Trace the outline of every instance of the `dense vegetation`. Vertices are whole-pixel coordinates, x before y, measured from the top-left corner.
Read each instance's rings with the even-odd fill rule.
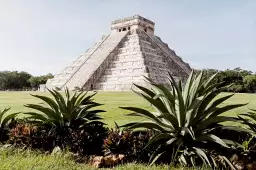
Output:
[[[214,101],[215,97],[222,92],[224,88],[215,88],[219,86],[218,82],[214,84],[212,82],[216,75],[214,75],[208,79],[205,79],[202,72],[196,77],[192,72],[184,88],[181,82],[177,83],[175,81],[170,75],[169,83],[170,90],[166,87],[161,85],[151,84],[151,88],[146,88],[136,85],[142,91],[137,93],[151,103],[156,108],[156,112],[152,113],[144,109],[129,107],[123,108],[133,112],[130,116],[140,116],[149,120],[131,123],[124,125],[130,129],[135,129],[139,128],[152,129],[156,132],[149,142],[149,146],[160,141],[161,145],[157,148],[152,156],[152,164],[164,155],[174,164],[179,163],[186,166],[195,166],[200,160],[209,166],[215,168],[219,165],[215,161],[214,157],[219,156],[224,158],[223,153],[218,152],[213,146],[217,144],[223,152],[226,148],[230,148],[229,144],[235,142],[227,139],[221,139],[215,131],[221,131],[227,128],[237,131],[241,130],[237,127],[231,126],[230,127],[219,124],[229,121],[237,122],[235,118],[220,115],[227,111],[243,106],[243,104],[237,104],[220,107],[221,104],[228,99],[233,96],[233,94],[222,97]]]
[[[84,92],[71,92],[67,90],[63,94],[55,90],[49,90],[48,96],[40,95],[32,95],[39,103],[28,104],[24,105],[29,109],[22,116],[17,113],[10,114],[8,108],[0,113],[2,113],[0,130],[5,137],[1,138],[1,142],[9,145],[5,145],[0,149],[4,151],[6,147],[39,150],[43,154],[61,155],[67,152],[70,153],[70,159],[78,162],[89,163],[96,167],[110,167],[132,162],[141,163],[162,164],[176,166],[181,166],[197,168],[206,166],[211,168],[230,169],[243,167],[239,169],[250,169],[256,165],[253,161],[256,159],[255,142],[255,109],[248,113],[241,113],[238,117],[226,115],[225,112],[246,105],[240,103],[230,104],[225,102],[234,95],[232,94],[224,95],[220,96],[219,94],[228,88],[214,78],[218,75],[213,75],[208,78],[203,72],[197,73],[192,72],[187,81],[183,87],[182,82],[175,82],[170,74],[169,81],[169,86],[157,85],[149,81],[146,87],[136,85],[135,92],[152,106],[155,110],[139,106],[135,107],[128,105],[124,105],[123,109],[131,111],[127,118],[131,116],[136,117],[134,120],[122,125],[121,128],[117,123],[115,128],[109,129],[105,126],[102,117],[103,110],[100,104],[94,101],[95,94]],[[239,123],[245,124],[245,128],[239,127]]]
[[[236,68],[232,70],[229,69],[224,71],[222,71],[214,69],[206,69],[204,70],[205,72],[208,76],[209,77],[214,74],[218,72],[219,73],[216,77],[214,81],[217,83],[222,83],[222,86],[231,85],[232,83],[232,86],[226,88],[224,91],[228,92],[245,93],[252,93],[256,92],[256,74],[251,71],[245,70],[238,68]]]
[[[39,76],[33,76],[30,74],[26,72],[22,71],[21,72],[15,71],[1,71],[0,74],[0,90],[31,90],[32,88],[37,89],[40,84],[45,84],[48,79],[54,77],[52,76],[54,75],[50,74]]]

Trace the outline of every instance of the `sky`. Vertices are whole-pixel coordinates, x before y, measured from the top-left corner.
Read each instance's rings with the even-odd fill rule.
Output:
[[[223,70],[239,67],[256,72],[256,0],[184,0],[121,0],[76,0],[72,1],[68,0],[0,0],[0,70],[11,70],[26,71],[34,75],[41,75],[49,73],[55,74],[74,60],[83,52],[89,48],[103,36],[109,34],[111,21],[121,18],[128,17],[138,14],[155,22],[155,34],[168,44],[184,61],[189,63],[192,68],[202,69],[203,68],[211,68]]]

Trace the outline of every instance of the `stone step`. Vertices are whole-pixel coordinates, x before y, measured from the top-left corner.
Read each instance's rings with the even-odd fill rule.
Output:
[[[131,76],[131,74],[129,73],[125,74],[125,73],[118,75],[111,74],[105,73],[101,76],[101,78],[106,77],[106,78],[119,77],[127,77]],[[132,76],[136,77],[141,76],[147,76],[150,74],[144,71],[146,70],[142,71],[144,72],[134,72],[132,75]]]
[[[117,90],[127,90],[132,89],[130,88],[134,85],[132,84],[128,84],[120,85],[122,84],[112,85],[101,85],[97,84],[95,87],[96,89],[101,90],[108,90],[106,91],[110,90],[108,91]]]
[[[129,77],[126,76],[122,77],[118,77],[104,78],[100,79],[98,83],[100,84],[104,83],[111,84],[122,84],[132,82],[130,83],[134,82],[138,82],[141,81],[145,79],[143,76],[135,76]]]
[[[109,66],[109,68],[115,68],[130,69],[132,65],[133,66],[140,67],[144,66],[144,61],[142,60],[138,60],[140,61],[128,61],[124,62],[126,61],[115,63],[116,62],[112,62]]]
[[[136,54],[126,55],[115,55],[113,58],[113,62],[117,61],[118,62],[122,62],[122,60],[126,60],[124,61],[128,60],[126,61],[132,60],[136,61],[137,60],[144,60],[144,55],[143,57],[141,53],[134,53]]]
[[[141,65],[130,65],[118,67],[114,68],[110,67],[106,69],[106,72],[111,71],[115,71],[120,70],[118,71],[123,70],[131,70],[138,69],[145,70],[146,68],[147,67],[143,64]]]
[[[137,69],[131,69],[115,70],[106,70],[103,75],[103,77],[106,76],[110,76],[108,75],[119,77],[123,77],[121,76],[126,77],[124,76],[139,75],[137,76],[143,75],[147,73],[145,68],[139,68]]]
[[[98,47],[105,39],[102,39],[102,40],[94,44],[92,48],[89,48],[86,52],[81,54],[77,59],[68,66],[63,69],[60,73],[55,76],[54,77],[54,78],[49,81],[47,81],[46,86],[53,87],[60,87],[64,85],[70,78],[70,76],[72,76],[79,67],[83,64]],[[54,83],[57,82],[59,83]]]
[[[130,42],[126,42],[120,45],[120,48],[125,48],[123,49],[128,48],[139,47],[140,45],[139,41],[134,42],[136,41],[132,41]]]
[[[118,53],[117,56],[126,56],[136,55],[140,55],[144,54],[140,51],[128,51],[130,52],[126,52]]]
[[[114,64],[126,62],[135,62],[139,61],[144,62],[144,60],[143,56],[138,56],[132,57],[134,56],[131,57],[130,55],[128,59],[128,57],[126,58],[122,58],[122,60],[121,60],[117,58],[116,57],[114,61],[111,62]]]
[[[64,86],[68,87],[70,89],[75,89],[73,88],[78,87],[82,88],[87,81],[95,71],[99,68],[102,63],[109,55],[120,42],[125,36],[126,36],[127,32],[121,32],[119,33],[114,33],[110,34],[107,38],[98,48],[87,60],[78,70],[79,71],[75,72],[73,76],[68,81]]]

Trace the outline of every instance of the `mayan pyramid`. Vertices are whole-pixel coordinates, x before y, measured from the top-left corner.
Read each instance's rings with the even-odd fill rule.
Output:
[[[83,53],[72,63],[63,69],[60,73],[55,75],[53,79],[48,80],[46,84],[46,88],[57,88],[62,89],[67,88],[72,90],[77,88],[87,90],[130,90],[134,82],[141,85],[145,83],[145,76],[151,79],[154,83],[161,84],[166,84],[166,77],[169,71],[176,79],[186,79],[191,71],[190,66],[177,56],[174,51],[169,48],[167,44],[154,34],[154,27],[155,23],[138,15],[132,17],[120,19],[112,22],[111,27],[111,33],[103,38],[98,42],[94,44],[92,48]]]

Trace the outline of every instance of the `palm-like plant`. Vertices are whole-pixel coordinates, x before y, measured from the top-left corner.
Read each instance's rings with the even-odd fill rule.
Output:
[[[25,106],[36,111],[25,112],[25,114],[28,115],[28,119],[41,125],[47,126],[53,128],[56,133],[60,134],[65,133],[66,128],[80,128],[91,123],[97,123],[104,124],[100,121],[101,117],[97,114],[104,111],[102,110],[91,110],[94,108],[101,105],[101,104],[95,102],[91,99],[96,93],[87,96],[87,92],[83,92],[75,93],[72,96],[67,88],[65,91],[65,98],[56,90],[47,90],[52,94],[53,99],[49,97],[38,95],[31,95],[37,98],[42,100],[46,105],[38,104],[29,104],[25,105]]]
[[[19,113],[14,113],[8,114],[8,112],[10,109],[11,108],[6,108],[8,109],[5,109],[1,111],[0,112],[0,141],[6,140],[5,139],[8,127],[11,122]]]
[[[162,150],[158,151],[152,156],[151,163],[154,163],[162,154],[171,153],[171,161],[174,163],[179,162],[184,165],[191,165],[195,166],[198,160],[210,166],[217,166],[213,156],[208,153],[210,153],[206,145],[213,144],[220,145],[225,148],[229,148],[229,145],[232,141],[222,139],[213,133],[214,130],[227,128],[232,129],[237,128],[224,126],[221,123],[229,121],[238,121],[235,118],[226,116],[221,116],[222,113],[238,107],[244,106],[246,104],[237,104],[220,107],[221,104],[228,99],[234,94],[222,96],[217,99],[214,98],[221,93],[225,88],[218,88],[219,84],[214,84],[213,80],[216,74],[209,78],[205,78],[202,71],[199,75],[192,72],[188,78],[188,79],[184,87],[180,80],[177,84],[172,76],[168,77],[170,87],[149,83],[149,87],[144,87],[137,85],[135,85],[138,89],[136,93],[153,105],[156,110],[154,113],[148,111],[140,108],[130,107],[123,107],[121,108],[134,112],[128,115],[131,116],[139,116],[147,119],[147,121],[129,123],[123,126],[130,129],[135,129],[142,128],[154,130],[156,133],[149,142],[148,145],[149,146],[155,143],[161,144]],[[211,152],[215,148],[210,148]],[[224,156],[223,158],[228,161]]]

